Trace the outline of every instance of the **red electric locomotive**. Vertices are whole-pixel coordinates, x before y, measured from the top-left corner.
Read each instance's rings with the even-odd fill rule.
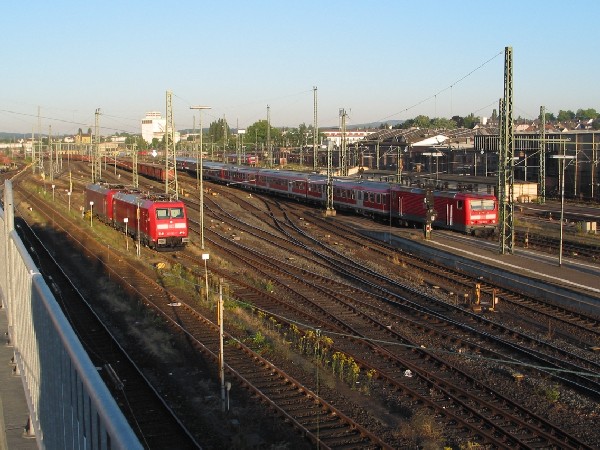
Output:
[[[189,241],[187,215],[184,203],[180,201],[173,201],[161,196],[141,195],[137,193],[119,192],[113,196],[113,221],[115,228],[125,229],[125,218],[128,218],[128,234],[135,236],[139,233],[139,238],[143,244],[151,248],[162,249],[184,247]]]
[[[103,221],[120,230],[126,230],[127,234],[139,240],[142,244],[154,249],[175,249],[185,246],[189,241],[187,212],[183,202],[170,200],[163,195],[143,194],[126,190],[122,186],[114,187],[97,184],[86,185],[85,197],[87,203],[93,202],[92,213]]]
[[[497,206],[496,198],[492,195],[469,192],[447,191],[433,191],[435,217],[433,227],[449,229],[472,234],[483,234],[493,232],[498,223]],[[424,224],[426,219],[427,207],[425,189],[395,185],[390,188],[391,198],[391,215],[393,219],[404,225],[417,223]]]

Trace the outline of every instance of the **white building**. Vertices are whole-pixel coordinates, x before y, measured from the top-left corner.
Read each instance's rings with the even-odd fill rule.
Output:
[[[146,142],[151,143],[154,138],[157,138],[160,142],[163,139],[166,128],[166,119],[162,117],[161,113],[155,111],[153,112],[147,112],[145,118],[141,120],[142,137]],[[180,132],[174,131],[174,143],[178,143],[181,138]]]
[[[325,136],[325,143],[333,142],[334,146],[341,146],[342,138],[342,134],[341,130],[319,130],[319,132]],[[350,131],[346,131],[346,142],[348,145],[353,144],[366,138],[368,135],[373,133],[373,131],[367,131],[354,130]]]
[[[166,127],[166,119],[162,117],[161,112],[147,112],[145,118],[141,122],[141,131],[142,137],[146,142],[151,143],[154,138],[162,140],[165,133]]]

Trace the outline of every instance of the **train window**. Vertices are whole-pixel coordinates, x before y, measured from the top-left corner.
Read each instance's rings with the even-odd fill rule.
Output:
[[[361,201],[362,201],[362,191],[359,191],[358,194],[358,200]]]
[[[458,200],[457,203],[457,208],[458,210],[462,210],[463,208],[463,202],[462,200]]]
[[[183,208],[171,208],[170,211],[171,218],[183,218],[184,216]]]
[[[169,213],[168,208],[157,208],[156,211],[156,215],[157,219],[165,219],[169,217]]]
[[[470,200],[470,206],[472,211],[493,211],[495,208],[495,204],[494,200],[490,199],[483,199],[481,200]]]
[[[381,194],[376,194],[376,202],[377,204],[381,204]]]

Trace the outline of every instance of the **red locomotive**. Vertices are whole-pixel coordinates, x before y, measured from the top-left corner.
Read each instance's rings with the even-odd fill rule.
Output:
[[[188,231],[187,211],[183,202],[170,200],[163,195],[145,194],[130,191],[120,186],[113,187],[99,184],[91,184],[86,186],[85,197],[87,204],[93,202],[92,210],[94,215],[103,221],[118,229],[123,231],[127,230],[127,234],[139,240],[142,244],[154,249],[176,249],[184,246],[189,242]]]

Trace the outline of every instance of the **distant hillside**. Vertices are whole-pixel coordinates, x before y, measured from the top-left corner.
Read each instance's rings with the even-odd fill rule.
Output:
[[[24,139],[28,137],[31,137],[31,134],[26,135],[26,134],[19,133],[1,132],[0,133],[0,141],[5,141],[3,142],[10,141],[17,141],[20,139]]]

